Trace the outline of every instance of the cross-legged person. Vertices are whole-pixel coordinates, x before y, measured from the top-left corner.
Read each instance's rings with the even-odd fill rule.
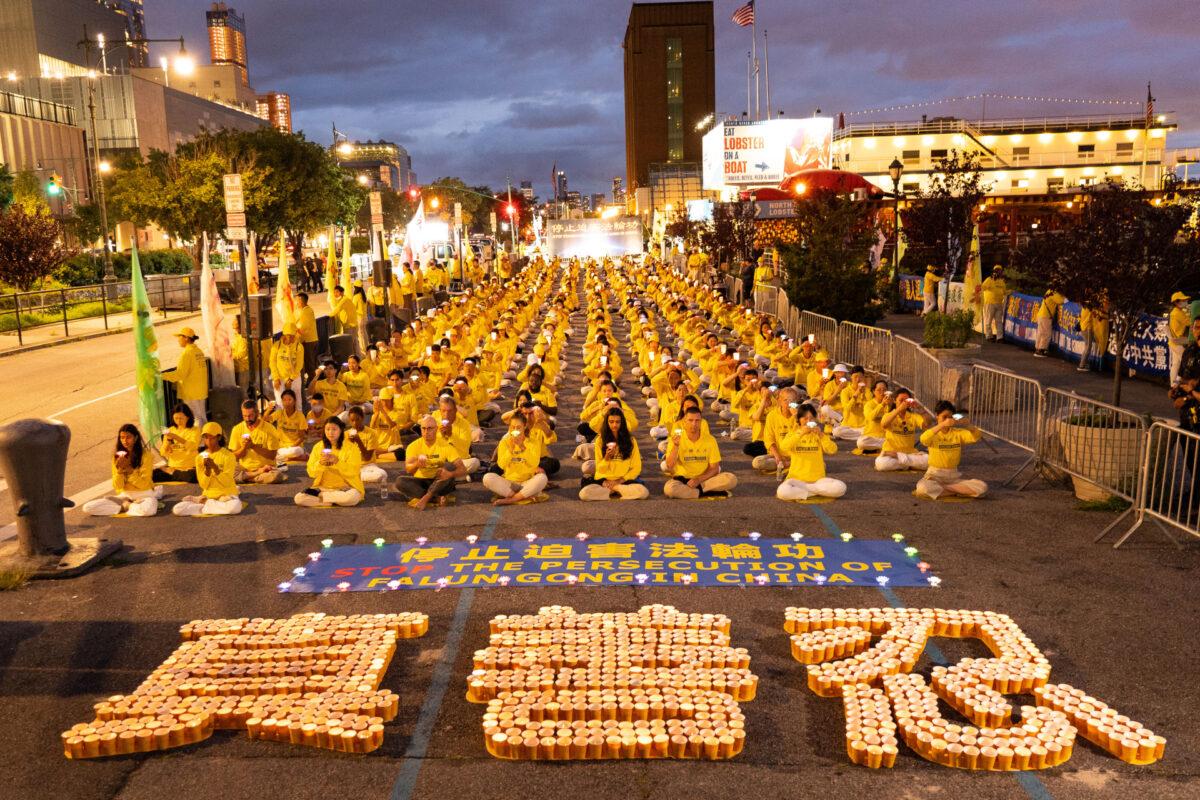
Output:
[[[631,435],[622,409],[614,407],[607,411],[599,435],[593,444],[593,459],[584,465],[586,474],[588,465],[592,464],[591,477],[584,477],[579,495],[581,500],[594,501],[614,499],[635,500],[647,498],[649,493],[645,485],[639,481],[642,465],[638,445]]]
[[[152,478],[156,482],[175,482],[196,483],[195,460],[199,450],[201,431],[197,425],[190,407],[184,403],[177,403],[173,410],[172,417],[173,425],[163,433],[160,452],[167,461],[165,465],[154,469]]]
[[[361,452],[358,446],[347,441],[344,424],[338,417],[326,421],[321,442],[314,447],[307,464],[307,471],[312,483],[310,487],[294,496],[294,502],[301,507],[357,506],[364,498],[364,487],[360,476],[362,464]]]
[[[989,489],[983,480],[963,478],[959,469],[963,447],[976,443],[981,439],[982,431],[966,420],[966,414],[959,413],[952,403],[942,400],[935,406],[936,424],[921,434],[921,442],[928,450],[928,469],[916,486],[916,496],[934,499],[949,494],[975,498],[982,496]]]
[[[920,413],[920,404],[907,389],[898,388],[890,399],[886,411],[880,423],[884,431],[884,443],[880,454],[875,460],[875,471],[901,471],[907,469],[927,469],[929,455],[916,449],[917,433],[926,427],[925,417]]]
[[[817,420],[817,412],[811,405],[805,404],[799,411],[799,424],[783,439],[783,448],[789,461],[787,476],[777,489],[776,496],[782,500],[805,500],[812,496],[836,498],[844,495],[847,487],[843,481],[827,477],[824,456],[837,453],[837,446],[833,439],[824,433],[823,427]]]
[[[702,415],[698,406],[689,409],[670,437],[666,458],[667,474],[674,476],[664,485],[664,495],[674,499],[697,499],[701,497],[729,497],[737,484],[737,477],[732,473],[722,471],[720,454],[716,439],[702,429]]]
[[[194,467],[201,491],[199,495],[183,497],[172,509],[174,516],[199,516],[236,515],[244,509],[235,477],[237,466],[236,459],[226,447],[226,441],[219,423],[207,422],[201,430],[201,443],[204,449],[195,459]]]
[[[530,420],[521,413],[511,417],[508,423],[508,433],[498,445],[495,470],[484,475],[482,481],[485,487],[496,496],[494,505],[509,505],[537,498],[547,486],[548,478],[540,463],[545,454],[542,436],[529,436]]]
[[[268,484],[282,482],[286,477],[277,465],[277,454],[280,443],[277,430],[262,418],[254,401],[246,400],[241,405],[242,422],[238,423],[231,432],[232,450],[238,461],[237,482]]]
[[[93,516],[113,516],[124,513],[129,516],[148,517],[157,514],[158,500],[162,493],[161,486],[154,486],[152,459],[143,442],[141,433],[135,425],[125,423],[119,429],[111,463],[111,475],[114,494],[86,502],[82,508],[83,513]]]
[[[420,437],[406,447],[405,469],[408,474],[397,478],[394,487],[398,494],[414,508],[422,511],[431,503],[437,506],[444,506],[453,498],[456,490],[456,480],[469,474],[453,443],[439,433],[439,422],[433,415],[424,415],[419,422]]]

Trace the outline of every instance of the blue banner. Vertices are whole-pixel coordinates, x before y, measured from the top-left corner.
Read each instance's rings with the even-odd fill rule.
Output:
[[[515,541],[435,542],[327,547],[309,555],[309,561],[278,586],[281,591],[311,593],[464,587],[603,586],[654,585],[691,586],[884,586],[915,587],[937,582],[925,563],[918,563],[915,549],[889,540],[773,539],[628,538],[538,539],[528,542]]]
[[[904,308],[920,311],[924,308],[923,277],[919,276],[901,274],[899,278],[900,305]]]

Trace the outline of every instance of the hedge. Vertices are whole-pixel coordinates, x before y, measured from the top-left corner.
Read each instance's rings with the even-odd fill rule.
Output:
[[[166,249],[139,252],[139,261],[143,274],[187,274],[193,272],[194,264],[189,251],[181,249]],[[97,284],[103,281],[103,257],[81,254],[69,260],[52,275],[55,279],[69,286],[81,286]],[[131,259],[128,254],[113,254],[113,268],[118,280],[129,280],[131,273]]]

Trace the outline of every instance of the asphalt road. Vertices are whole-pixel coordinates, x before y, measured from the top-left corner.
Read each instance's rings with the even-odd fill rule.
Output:
[[[8,747],[0,769],[6,797],[103,799],[272,797],[319,798],[714,798],[821,796],[855,798],[1178,798],[1200,796],[1200,734],[1194,718],[1200,696],[1194,681],[1197,553],[1174,550],[1148,529],[1119,552],[1091,541],[1113,515],[1079,510],[1069,491],[1037,481],[1023,493],[1000,486],[1023,460],[1014,450],[972,447],[965,468],[994,487],[981,501],[933,504],[911,497],[916,474],[877,474],[866,460],[844,452],[830,459],[830,474],[850,484],[845,498],[817,506],[775,501],[773,480],[750,473],[736,445],[722,444],[728,464],[745,479],[732,500],[694,503],[662,499],[660,478],[650,476],[650,501],[583,504],[576,500],[578,464],[565,460],[574,444],[556,446],[565,466],[549,503],[493,510],[477,482],[461,489],[458,506],[419,513],[374,494],[355,509],[304,510],[290,502],[301,482],[251,491],[249,509],[236,519],[84,519],[75,511],[68,518],[78,532],[124,538],[126,549],[107,566],[77,579],[36,583],[0,595],[0,738]],[[1166,759],[1152,766],[1130,767],[1080,739],[1067,765],[1035,774],[969,773],[930,765],[902,745],[895,769],[874,771],[852,765],[844,755],[840,702],[815,696],[805,686],[803,666],[791,658],[783,621],[786,607],[881,607],[889,604],[1002,611],[1011,615],[1054,664],[1051,679],[1081,687],[1167,738]],[[472,652],[486,645],[489,618],[564,603],[582,611],[629,611],[653,602],[731,617],[733,645],[747,648],[760,683],[756,700],[742,704],[748,726],[746,751],[732,762],[630,761],[557,763],[500,761],[485,754],[480,723],[483,708],[464,699]],[[90,718],[94,701],[131,690],[177,647],[179,626],[192,618],[281,617],[305,611],[341,613],[422,610],[432,622],[425,638],[401,641],[382,685],[400,694],[401,706],[380,750],[359,757],[218,733],[201,744],[161,753],[73,762],[63,759],[58,733]],[[546,536],[629,534],[644,529],[655,535],[740,536],[753,529],[773,538],[799,531],[813,539],[850,531],[860,538],[884,538],[901,531],[944,580],[938,589],[557,587],[311,595],[279,594],[274,588],[328,535],[338,543],[461,539],[469,534],[519,541],[530,531]],[[977,641],[938,639],[935,643],[950,662],[987,652]],[[574,423],[579,401],[569,385],[560,399],[565,420]],[[928,651],[917,670],[927,675],[932,663]]]

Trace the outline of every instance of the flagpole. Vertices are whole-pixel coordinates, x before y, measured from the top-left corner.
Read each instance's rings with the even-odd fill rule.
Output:
[[[1143,192],[1146,188],[1145,183],[1145,174],[1147,163],[1147,155],[1150,123],[1150,119],[1152,112],[1152,106],[1153,100],[1151,92],[1151,85],[1148,81],[1147,88],[1147,100],[1144,111],[1144,127],[1143,136],[1142,159],[1139,175],[1139,181]]]
[[[770,88],[769,75],[769,59],[768,36],[768,30],[764,28],[764,74],[765,90],[768,119],[772,117],[772,109]]]
[[[747,88],[747,100],[745,109],[746,115],[748,118],[751,107],[751,77],[752,67],[751,52],[747,50],[747,80],[746,84]]]
[[[752,54],[754,81],[755,120],[761,119],[759,65],[757,55],[757,35],[756,20],[757,14],[755,13],[752,18]]]

